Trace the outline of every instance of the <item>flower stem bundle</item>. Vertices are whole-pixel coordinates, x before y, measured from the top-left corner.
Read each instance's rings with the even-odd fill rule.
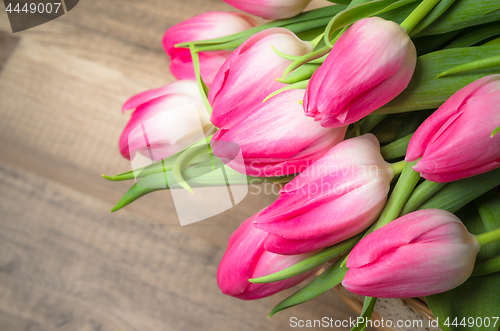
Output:
[[[369,318],[377,298],[426,296],[430,306],[441,323],[447,313],[465,317],[472,313],[455,299],[459,295],[479,296],[486,302],[500,293],[485,284],[500,284],[500,196],[500,64],[500,5],[499,1],[447,0],[353,0],[302,13],[309,0],[226,0],[230,4],[253,15],[276,20],[260,25],[247,14],[215,12],[202,14],[168,29],[162,42],[171,62],[170,69],[179,81],[138,94],[125,103],[123,110],[135,109],[120,139],[120,153],[132,162],[133,170],[105,179],[137,181],[112,210],[116,211],[150,192],[165,189],[184,189],[196,195],[199,187],[265,184],[282,185],[277,200],[242,223],[231,237],[216,279],[223,293],[244,300],[258,299],[290,288],[327,266],[314,280],[276,306],[271,315],[309,300],[342,283],[349,291],[366,296],[362,317]],[[486,306],[477,314],[490,314]]]

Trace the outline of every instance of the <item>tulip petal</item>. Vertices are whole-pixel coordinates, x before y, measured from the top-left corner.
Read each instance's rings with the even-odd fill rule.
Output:
[[[408,214],[375,231],[364,238],[354,247],[347,261],[348,271],[343,281],[343,285],[351,292],[361,295],[383,298],[425,296],[449,290],[463,283],[471,274],[474,264],[476,255],[479,250],[479,245],[456,216],[444,210],[432,209],[427,209]]]
[[[236,123],[228,129],[223,128],[216,133],[212,139],[212,149],[215,155],[222,158],[224,162],[232,159],[234,146],[238,145],[241,149],[243,158],[227,164],[238,172],[244,172],[249,175],[262,177],[287,175],[300,172],[342,140],[345,134],[346,128],[330,129],[323,128],[302,113],[301,106],[295,101],[303,97],[304,90],[291,90],[282,93],[263,104],[258,104],[256,108],[250,109],[246,118],[240,122]],[[231,145],[224,142],[231,142]]]
[[[281,19],[292,17],[300,13],[308,5],[311,0],[269,0],[265,1],[257,0],[223,0],[234,7],[251,14],[257,16],[270,20]]]
[[[285,53],[299,56],[309,53],[312,49],[311,43],[302,41],[286,28],[271,28],[260,32],[249,38],[232,53],[216,75],[209,92],[208,99],[213,108],[211,120],[216,127],[228,129],[245,118],[250,110],[256,108],[271,93],[281,88],[284,84],[277,82],[276,78],[281,76],[284,70],[291,62],[278,56],[273,50],[271,46]]]
[[[373,135],[369,134],[344,141],[332,148],[322,158],[315,162],[297,176],[281,190],[279,198],[271,205],[262,211],[254,221],[255,227],[268,233],[264,246],[267,251],[279,254],[299,254],[332,245],[353,236],[367,228],[378,216],[384,207],[393,173],[388,163],[383,160],[377,139]]]
[[[201,101],[188,95],[178,94],[168,94],[163,96],[153,99],[141,105],[132,113],[131,118],[122,132],[119,142],[120,152],[124,157],[129,159],[133,158],[136,152],[140,152],[156,161],[171,155],[177,152],[198,140],[200,135],[210,124],[207,113]]]
[[[258,25],[257,21],[251,17],[242,13],[230,12],[212,11],[198,15],[173,26],[166,31],[163,40],[163,46],[166,53],[170,56],[174,56],[181,48],[174,48],[176,44],[192,41],[196,41],[217,38],[226,36],[244,31]]]
[[[358,268],[375,262],[385,254],[409,243],[429,231],[430,225],[433,228],[441,225],[455,222],[461,225],[461,221],[451,213],[440,210],[430,209],[411,213],[402,217],[398,218],[397,222],[393,221],[379,230],[373,232],[369,235],[370,239],[360,241],[356,247],[351,253],[347,262],[347,268]],[[377,242],[377,246],[369,248],[369,245],[373,242]],[[406,226],[406,224],[411,224],[411,226]]]
[[[491,75],[475,81],[472,83],[466,86],[454,94],[444,103],[420,126],[412,137],[409,145],[405,160],[409,162],[413,161],[421,157],[430,143],[436,140],[435,133],[439,132],[440,128],[444,126],[452,116],[458,112],[461,112],[461,107],[469,98],[475,91],[488,84],[497,82],[500,78],[500,75]]]
[[[134,109],[147,102],[158,97],[163,96],[167,94],[185,94],[196,98],[201,100],[198,87],[196,81],[192,80],[179,80],[158,88],[146,91],[133,96],[127,100],[124,104],[122,108],[122,114],[127,110]]]
[[[351,26],[345,33],[340,36],[322,65],[313,75],[307,86],[304,102],[304,109],[307,116],[313,117],[325,127],[339,127],[355,122],[387,103],[403,91],[409,83],[416,64],[416,51],[414,46],[406,33],[398,24],[378,17],[372,17],[360,20]]]
[[[241,224],[239,228],[230,236],[228,247],[218,268],[217,279],[218,284],[223,293],[245,300],[253,300],[272,295],[278,292],[296,285],[307,278],[315,272],[317,268],[297,276],[277,282],[261,284],[254,284],[249,282],[249,278],[257,278],[282,270],[299,262],[311,256],[317,252],[312,252],[308,254],[289,256],[279,255],[264,251],[263,245],[263,241],[268,234],[254,228],[252,222],[258,215],[258,213],[253,216]]]

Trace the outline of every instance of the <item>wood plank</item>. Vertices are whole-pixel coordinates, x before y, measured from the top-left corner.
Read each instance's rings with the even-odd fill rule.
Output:
[[[2,68],[7,61],[14,50],[19,40],[20,39],[14,36],[14,35],[6,33],[0,31],[0,51],[1,49],[0,56],[0,73],[2,69]]]
[[[5,119],[0,123],[0,154],[5,161],[107,201],[110,209],[130,187],[131,182],[111,183],[101,178],[100,173],[112,174],[130,170],[130,163],[119,155],[116,142],[129,116],[122,115],[119,110],[124,100],[134,93],[163,84],[167,79],[158,73],[166,69],[166,59],[163,53],[137,48],[133,45],[75,28],[56,20],[39,27],[48,30],[42,33],[22,32],[22,39],[10,60],[9,66],[4,69],[0,83],[1,116]],[[205,239],[222,247],[226,245],[230,233],[245,219],[274,201],[276,195],[249,195],[242,203],[221,215],[178,230]],[[179,223],[170,192],[156,192],[131,205],[127,209],[149,217],[155,223],[178,227]],[[225,224],[230,220],[232,227],[213,226]]]
[[[267,320],[267,314],[273,306],[286,297],[291,291],[250,303],[221,295],[216,284],[216,268],[225,250],[167,227],[150,225],[142,218],[127,212],[117,215],[108,215],[106,204],[77,191],[5,164],[0,162],[0,209],[2,213],[0,226],[0,330],[38,329],[43,330],[198,330],[254,330],[261,329],[288,330],[290,317],[294,316],[300,319],[320,319],[325,316],[348,319],[352,314],[333,292]]]
[[[338,297],[330,293],[269,319],[265,318],[269,311],[290,292],[255,302],[244,302],[222,295],[216,285],[216,270],[229,236],[242,221],[269,204],[276,198],[275,194],[250,195],[234,208],[207,220],[180,228],[170,191],[156,192],[114,214],[108,212],[132,183],[110,183],[100,177],[101,173],[111,174],[129,170],[131,165],[118,154],[117,140],[129,117],[120,113],[121,104],[133,94],[174,81],[168,70],[168,62],[161,46],[161,37],[168,27],[201,12],[211,10],[232,10],[227,4],[216,0],[194,0],[178,1],[86,0],[60,18],[30,30],[12,34],[5,14],[0,16],[0,59],[5,59],[0,75],[0,313],[0,330],[221,330],[288,329],[290,316],[306,319],[329,317],[340,319],[354,316]]]

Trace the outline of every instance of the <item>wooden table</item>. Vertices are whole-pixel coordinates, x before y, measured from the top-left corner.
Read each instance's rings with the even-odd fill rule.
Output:
[[[276,195],[250,195],[234,208],[203,222],[180,227],[169,191],[156,192],[113,214],[108,212],[130,186],[130,182],[109,182],[101,178],[101,173],[112,174],[130,170],[130,163],[121,157],[117,148],[118,137],[129,116],[120,114],[120,106],[130,95],[174,81],[161,45],[162,33],[169,27],[203,11],[232,9],[220,0],[119,0],[82,0],[75,9],[54,21],[16,34],[12,34],[3,5],[0,15],[0,306],[0,331],[37,330],[119,330],[186,330],[288,330],[292,315],[300,319],[319,319],[325,316],[337,319],[356,317],[333,292],[267,319],[271,308],[292,293],[292,290],[260,301],[246,302],[221,295],[216,283],[216,270],[230,235],[242,221],[274,200]]]

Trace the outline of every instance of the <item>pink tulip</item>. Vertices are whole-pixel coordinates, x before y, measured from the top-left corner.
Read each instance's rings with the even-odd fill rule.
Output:
[[[226,2],[236,8],[256,16],[271,20],[287,18],[292,17],[300,13],[308,5],[311,0],[236,0],[223,0]]]
[[[347,125],[357,121],[389,102],[403,91],[410,81],[416,64],[416,51],[414,46],[404,29],[397,24],[378,17],[364,18],[352,25],[337,41],[321,67],[316,70],[307,86],[304,102],[304,109],[307,116],[313,117],[325,127],[335,127]]]
[[[259,214],[254,221],[255,227],[269,233],[263,246],[267,251],[279,254],[300,254],[333,245],[360,233],[375,221],[384,207],[393,173],[388,163],[383,160],[377,139],[371,133],[363,136],[346,140],[337,145],[296,177],[281,190],[279,198]]]
[[[473,269],[476,255],[480,248],[473,235],[468,232],[460,220],[452,214],[446,211],[434,209],[413,212],[398,219],[372,233],[363,239],[355,246],[350,255],[347,262],[348,271],[342,283],[349,291],[360,295],[385,298],[401,298],[425,296],[447,291],[462,284],[470,275]]]
[[[490,171],[500,167],[500,134],[491,137],[492,131],[500,125],[500,75],[491,75],[478,80],[466,86],[454,94],[419,127],[410,141],[406,157],[407,162],[421,158],[413,168],[416,172],[420,172],[422,177],[435,182],[447,182],[469,177]]]
[[[282,76],[284,70],[292,62],[279,56],[273,51],[272,46],[284,53],[299,56],[310,52],[312,48],[311,43],[302,41],[289,30],[282,28],[271,28],[260,32],[252,36],[235,50],[226,61],[217,74],[210,89],[208,97],[213,109],[211,120],[216,127],[228,129],[233,125],[248,116],[250,110],[256,108],[271,93],[285,86],[285,84],[279,83],[275,79]]]
[[[157,89],[144,92],[130,98],[123,106],[123,111],[135,108],[128,123],[124,129],[119,141],[120,152],[126,159],[133,159],[137,152],[149,158],[154,162],[174,154],[198,140],[206,133],[213,129],[209,120],[209,116],[202,102],[196,81],[183,80],[172,83]]]
[[[284,269],[297,263],[312,255],[314,253],[291,256],[287,256],[270,253],[265,251],[263,247],[263,242],[268,234],[255,228],[251,223],[258,214],[243,222],[240,226],[230,237],[227,249],[218,268],[217,277],[218,285],[223,293],[245,300],[253,300],[269,296],[294,286],[306,279],[314,273],[316,269],[310,271],[292,278],[276,282],[263,284],[251,284],[248,279],[256,278],[268,275]]]
[[[163,39],[163,46],[171,61],[170,68],[173,75],[179,79],[194,79],[195,77],[191,55],[188,48],[174,48],[175,45],[184,42],[218,38],[244,31],[258,25],[257,21],[249,16],[244,14],[233,12],[224,12],[214,11],[201,14],[189,19],[170,28],[166,32]],[[199,53],[201,75],[205,83],[210,85],[219,69],[231,53],[231,51],[207,51]]]
[[[347,128],[323,128],[311,119],[304,116],[301,105],[296,102],[303,98],[304,90],[289,90],[278,95],[252,109],[248,109],[246,117],[229,128],[217,131],[212,140],[212,146],[214,154],[222,159],[231,167],[239,172],[258,177],[281,176],[300,172],[322,156],[331,148],[343,140]],[[235,145],[240,147],[242,157],[234,158],[239,151],[234,150]]]

